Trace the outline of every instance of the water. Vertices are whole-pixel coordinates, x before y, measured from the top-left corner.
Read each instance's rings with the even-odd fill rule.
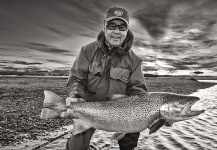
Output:
[[[197,80],[200,82],[206,82],[213,83],[217,83],[217,80]]]
[[[137,147],[135,150],[217,150],[217,85],[214,86],[206,89],[202,89],[190,95],[194,95],[200,97],[201,100],[197,102],[194,106],[196,108],[202,108],[206,110],[204,113],[193,119],[179,122],[174,124],[172,127],[163,127],[159,130],[153,134],[148,135],[148,129],[142,132],[141,132]],[[91,150],[119,150],[118,143],[115,141],[110,141],[108,137],[111,137],[113,133],[99,130],[97,130],[93,136],[91,140]],[[39,150],[63,150],[65,147],[67,138],[70,136],[69,134],[47,145]],[[20,148],[16,147],[14,149],[30,149],[35,146],[29,144],[29,146]]]

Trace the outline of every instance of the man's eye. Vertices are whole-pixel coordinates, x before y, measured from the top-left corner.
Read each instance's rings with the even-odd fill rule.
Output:
[[[121,29],[125,29],[128,28],[124,25],[120,25],[119,28]]]

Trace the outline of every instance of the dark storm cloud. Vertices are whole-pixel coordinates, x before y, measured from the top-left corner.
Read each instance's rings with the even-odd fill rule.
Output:
[[[142,9],[138,11],[134,14],[134,17],[138,19],[140,22],[145,28],[152,37],[157,38],[161,38],[165,33],[165,28],[169,27],[168,26],[167,21],[168,12],[170,8],[163,7],[159,7],[153,4],[150,4],[150,7],[143,9]]]
[[[15,71],[19,70],[21,69],[16,67],[10,66],[6,66],[2,68],[6,70]]]
[[[137,18],[139,21],[144,27],[152,37],[157,39],[161,38],[165,35],[166,29],[168,29],[171,25],[171,29],[173,29],[177,32],[183,33],[184,32],[186,28],[189,28],[193,26],[191,25],[199,22],[203,20],[204,24],[203,29],[208,35],[209,31],[216,22],[216,21],[212,19],[217,17],[216,15],[217,15],[215,11],[217,3],[215,0],[181,0],[183,1],[177,0],[169,0],[159,1],[153,0],[151,1],[146,1],[146,5],[142,8],[137,11],[133,14],[133,17]],[[181,13],[179,12],[173,12],[173,13],[177,13],[175,17],[172,13],[172,9],[178,7],[176,6],[182,7],[187,10],[186,11]],[[177,22],[173,22],[173,24],[169,24],[170,19],[176,19]],[[193,35],[192,39],[195,40],[201,35]],[[185,8],[188,7],[187,9]]]
[[[28,65],[38,65],[43,63],[33,62],[35,63],[30,63],[23,61],[11,61],[9,62],[15,64]]]
[[[8,63],[8,61],[6,60],[0,60],[0,63]]]
[[[57,74],[62,74],[67,75],[71,72],[68,70],[64,70],[60,69],[62,70],[54,70],[50,71],[50,73]]]
[[[217,56],[215,60],[211,62],[206,62],[199,65],[201,66],[197,67],[200,69],[205,68],[210,69],[217,70],[217,65],[216,67],[217,61]]]
[[[73,61],[78,54],[78,49],[88,42],[95,40],[98,34],[103,28],[103,19],[108,8],[112,6],[122,6],[127,8],[130,14],[130,28],[133,32],[135,37],[133,46],[135,46],[134,50],[141,55],[146,70],[155,71],[159,68],[168,70],[172,68],[179,70],[204,67],[211,70],[216,70],[216,57],[210,57],[211,54],[215,55],[215,48],[217,44],[217,24],[216,20],[217,16],[217,0],[139,0],[135,1],[129,0],[114,0],[110,1],[106,0],[47,0],[40,1],[36,0],[2,0],[0,3],[0,58],[1,67],[7,67],[1,65],[13,65],[25,67],[31,67],[26,69],[31,69],[32,66],[46,68],[55,68],[63,67],[62,70],[66,69],[69,62]],[[40,68],[35,68],[36,71]],[[158,64],[154,64],[158,61]]]
[[[94,37],[94,34],[88,33],[79,33],[79,35],[86,37]]]
[[[29,43],[31,42],[27,43],[27,42],[25,43],[17,42],[15,43],[10,43],[9,46],[17,47],[22,48],[28,49],[35,50],[48,53],[55,54],[69,55],[72,54],[70,55],[74,54],[69,50],[60,49],[56,47],[50,45],[38,43]],[[8,49],[9,51],[9,48]]]
[[[207,39],[206,38],[203,42],[203,44],[210,47],[213,46],[217,45],[217,40]]]
[[[0,61],[0,63],[4,63],[8,65],[4,65],[0,64],[0,66],[3,66],[2,69],[10,70],[14,71],[22,69],[19,67],[14,67],[14,65],[30,66],[33,67],[33,66],[30,65],[41,65],[44,63],[33,62],[29,62],[31,63],[24,61],[6,61],[2,60],[4,61]]]
[[[10,66],[5,66],[7,67],[3,67],[3,69],[11,71],[16,71],[20,70],[27,71],[41,71],[41,68],[34,66],[30,66],[22,68],[18,67]]]
[[[29,48],[44,52],[52,53],[56,54],[60,54],[60,53],[62,54],[67,53],[67,54],[71,52],[68,50],[59,49],[49,45],[37,43],[24,43],[25,46]]]
[[[137,39],[134,43],[134,45],[140,47],[153,49],[154,51],[159,52],[166,54],[174,55],[178,55],[183,52],[187,51],[193,47],[189,44],[182,44],[184,43],[179,44],[173,43],[176,42],[171,40],[170,42],[169,42],[161,44],[157,43],[159,44],[147,44]]]
[[[83,32],[87,32],[87,29],[92,31],[93,29],[96,32],[103,22],[104,14],[100,13],[105,11],[105,8],[103,2],[94,0],[79,1],[75,0],[67,0],[63,1],[55,0],[50,1],[48,0],[41,1],[33,0],[10,1],[2,0],[0,3],[0,16],[1,20],[0,27],[1,32],[0,41],[29,41],[33,41],[37,40],[43,43],[46,43],[46,41],[68,37],[76,35],[77,31],[86,30]]]
[[[65,64],[67,62],[63,61],[54,59],[48,59],[45,61],[55,63]]]
[[[217,56],[191,56],[193,57],[189,57],[177,60],[164,58],[165,59],[157,59],[160,60],[165,61],[167,63],[174,68],[176,68],[173,70],[185,70],[198,69],[202,69],[204,68],[209,69],[213,69],[217,68],[216,66],[217,62]]]
[[[40,71],[41,71],[41,68],[34,66],[29,66],[27,67],[22,68],[25,70]]]
[[[60,30],[59,28],[58,30],[58,28],[45,25],[37,25],[40,27],[46,30],[61,36],[64,37],[69,37],[70,35],[70,34]]]
[[[153,66],[155,67],[151,66],[153,67],[149,66],[144,66],[143,65],[142,70],[147,72],[148,71],[157,71],[159,68],[156,66],[157,67]]]

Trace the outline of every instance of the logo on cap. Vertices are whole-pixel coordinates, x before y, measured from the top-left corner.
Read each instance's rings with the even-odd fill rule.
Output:
[[[123,11],[119,10],[115,10],[114,13],[116,16],[121,17],[123,15]]]

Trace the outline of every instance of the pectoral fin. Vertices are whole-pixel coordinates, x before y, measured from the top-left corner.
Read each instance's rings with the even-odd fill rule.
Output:
[[[155,132],[159,129],[165,124],[166,120],[165,119],[161,119],[159,120],[155,123],[148,129],[150,129],[149,134],[151,134]]]
[[[114,133],[110,139],[111,140],[117,140],[117,141],[121,139],[125,136],[126,133]]]
[[[92,127],[88,126],[89,125],[85,122],[79,119],[73,119],[74,123],[73,124],[74,128],[72,130],[73,135],[75,135],[83,132],[91,128]]]

